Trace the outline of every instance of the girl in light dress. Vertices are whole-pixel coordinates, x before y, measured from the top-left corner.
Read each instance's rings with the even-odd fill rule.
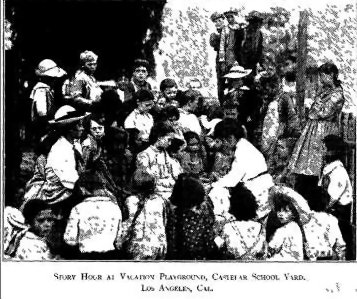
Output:
[[[300,261],[304,260],[304,246],[305,234],[303,228],[303,224],[309,221],[311,216],[311,212],[304,198],[303,198],[296,192],[288,187],[274,186],[271,191],[270,198],[273,208],[272,212],[277,218],[277,227],[271,229],[269,220],[268,222],[267,229],[269,235],[267,236],[268,244],[268,261]]]
[[[123,222],[123,226],[118,228],[118,234],[115,243],[116,248],[121,250],[124,259],[141,260],[155,260],[164,259],[167,251],[167,246],[165,229],[166,209],[166,203],[165,199],[155,193],[155,177],[147,172],[143,169],[138,169],[133,176],[133,189],[135,194],[126,198],[126,204],[129,211],[129,219]]]
[[[154,176],[156,180],[155,183],[155,193],[167,200],[168,200],[171,195],[175,182],[179,174],[183,172],[179,162],[170,156],[167,150],[171,143],[171,141],[177,137],[173,128],[167,124],[161,123],[156,123],[151,131],[149,139],[150,146],[137,155],[136,164],[137,169],[143,168],[150,174]]]

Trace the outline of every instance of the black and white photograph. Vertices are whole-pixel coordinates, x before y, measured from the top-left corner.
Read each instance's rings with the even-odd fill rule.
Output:
[[[356,139],[357,71],[357,3],[353,0],[294,1],[204,0],[6,0],[1,3],[2,26],[1,87],[1,265],[7,279],[1,282],[7,288],[3,298],[23,298],[26,292],[17,286],[23,284],[24,273],[16,283],[16,271],[47,271],[47,282],[55,288],[53,298],[60,298],[70,280],[87,282],[86,298],[96,298],[95,284],[105,280],[122,280],[130,296],[216,298],[225,294],[223,281],[230,281],[229,292],[235,292],[234,281],[246,282],[245,289],[253,288],[243,296],[271,296],[286,298],[279,291],[279,283],[291,283],[295,297],[304,287],[298,286],[316,279],[316,275],[330,279],[321,292],[314,290],[315,298],[327,298],[338,293],[345,298],[357,295],[357,285],[350,281],[356,261]],[[77,267],[125,269],[117,273],[75,272]],[[29,298],[44,298],[50,295],[29,292]],[[259,287],[263,281],[269,284],[265,292]],[[133,280],[137,282],[134,293],[130,288]],[[172,280],[178,285],[162,284]],[[38,288],[46,287],[37,280]],[[150,285],[140,284],[151,279]]]

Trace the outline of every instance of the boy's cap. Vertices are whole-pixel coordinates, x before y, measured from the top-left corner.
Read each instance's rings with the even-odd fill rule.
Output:
[[[211,16],[212,17],[210,17],[213,22],[220,18],[224,18],[224,15],[223,14],[218,12],[214,12]]]
[[[134,70],[140,67],[144,67],[148,70],[146,71],[149,71],[149,66],[150,66],[148,61],[144,59],[136,59],[134,62],[134,66],[133,68]]]

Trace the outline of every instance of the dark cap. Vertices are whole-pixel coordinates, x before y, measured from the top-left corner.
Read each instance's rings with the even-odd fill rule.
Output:
[[[257,11],[252,11],[246,16],[246,20],[249,22],[259,22],[259,23],[263,22],[264,18],[262,14],[263,13],[261,13]]]
[[[211,16],[210,18],[213,22],[220,18],[224,18],[224,15],[223,14],[218,12],[214,12]]]
[[[142,89],[138,91],[137,91],[134,96],[135,100],[139,102],[149,101],[153,101],[154,100],[154,96],[152,92],[150,90],[146,89]]]
[[[224,12],[224,14],[227,18],[228,15],[238,15],[238,9],[234,8],[229,9],[228,11]]]

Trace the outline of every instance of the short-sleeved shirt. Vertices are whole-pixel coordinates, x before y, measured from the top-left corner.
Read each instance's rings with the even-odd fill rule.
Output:
[[[140,132],[139,135],[141,139],[142,140],[147,142],[149,139],[150,132],[154,124],[153,118],[151,114],[147,113],[140,113],[138,109],[134,109],[129,115],[126,119],[124,123],[124,128],[127,129],[137,128]]]

